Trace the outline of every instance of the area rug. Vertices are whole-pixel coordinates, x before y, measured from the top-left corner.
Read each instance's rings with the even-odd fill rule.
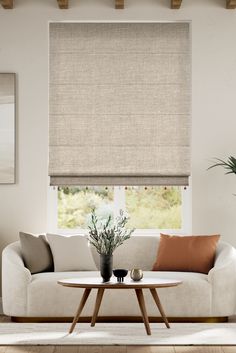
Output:
[[[171,323],[171,329],[167,329],[163,324],[151,324],[152,335],[147,337],[144,327],[142,323],[114,323],[110,324],[106,323],[99,323],[94,327],[90,327],[89,323],[82,323],[76,326],[75,331],[69,335],[68,331],[70,324],[60,323],[0,323],[0,345],[163,345],[236,345],[236,323],[221,323],[217,324],[197,323]]]

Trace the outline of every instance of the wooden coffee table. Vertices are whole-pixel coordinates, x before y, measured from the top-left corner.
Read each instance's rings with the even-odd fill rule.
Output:
[[[150,278],[146,277],[140,281],[136,282],[130,279],[126,278],[124,283],[117,283],[116,280],[111,280],[110,282],[102,283],[100,278],[80,278],[66,279],[58,281],[58,284],[68,287],[79,288],[84,288],[84,292],[77,311],[70,328],[69,333],[72,333],[84,307],[90,293],[92,289],[98,289],[97,294],[95,305],[91,322],[91,326],[95,326],[99,310],[102,300],[105,289],[124,290],[133,289],[135,290],[138,302],[147,334],[151,336],[151,332],[143,294],[143,289],[149,289],[160,313],[167,328],[170,328],[168,321],[161,303],[157,293],[156,289],[159,288],[173,287],[181,284],[182,282],[177,280]]]

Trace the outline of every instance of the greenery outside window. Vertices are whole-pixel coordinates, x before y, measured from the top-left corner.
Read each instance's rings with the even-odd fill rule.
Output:
[[[120,209],[127,211],[130,218],[128,225],[129,228],[136,228],[135,234],[149,234],[168,231],[177,234],[191,232],[190,225],[191,221],[190,206],[189,187],[169,186],[165,187],[161,186],[150,186],[146,187],[136,186],[121,187],[117,186],[113,187],[79,187],[50,187],[49,208],[48,218],[50,231],[68,234],[82,232],[86,231],[92,209],[94,208],[99,217],[106,218],[111,213],[115,218],[118,214]]]
[[[109,187],[105,188],[97,187],[58,187],[58,229],[74,229],[78,228],[82,229],[86,229],[89,221],[89,216],[91,215],[91,211],[95,209],[98,216],[106,219],[108,215],[113,213],[113,209],[114,195],[113,188]]]

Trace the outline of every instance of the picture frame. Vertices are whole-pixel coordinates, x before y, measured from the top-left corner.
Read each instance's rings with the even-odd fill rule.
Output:
[[[15,133],[16,125],[16,73],[0,73],[0,184],[15,184],[16,180],[16,171],[15,162],[16,156],[15,149],[16,143],[15,139],[16,131]]]

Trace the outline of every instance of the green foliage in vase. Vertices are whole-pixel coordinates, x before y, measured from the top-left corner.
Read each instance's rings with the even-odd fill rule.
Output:
[[[230,173],[236,174],[236,158],[235,158],[232,156],[228,157],[228,160],[225,161],[221,159],[215,158],[216,163],[209,167],[208,170],[212,168],[219,167],[217,166],[223,167],[226,171],[225,175],[226,174],[232,174]]]
[[[124,215],[124,211],[120,210],[120,214],[115,221],[112,221],[112,217],[110,214],[107,220],[103,221],[99,221],[95,213],[95,210],[93,210],[91,216],[91,225],[89,225],[89,234],[88,239],[90,244],[94,246],[99,254],[112,255],[115,249],[121,245],[122,245],[125,240],[129,239],[134,230],[134,229],[129,230],[125,228],[128,221],[128,217]]]

